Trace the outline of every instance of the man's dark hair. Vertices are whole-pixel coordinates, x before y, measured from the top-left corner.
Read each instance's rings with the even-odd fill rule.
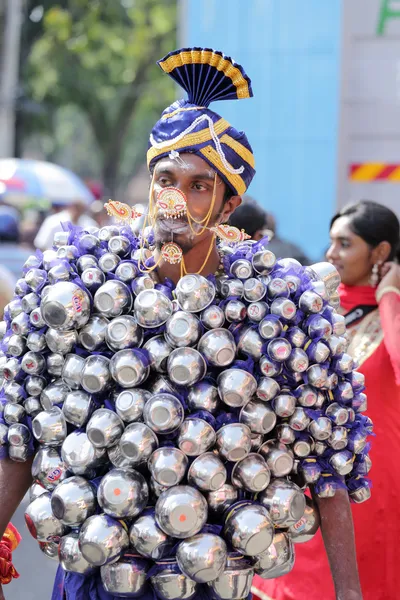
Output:
[[[353,203],[346,206],[332,218],[330,225],[330,229],[337,219],[344,216],[349,218],[349,226],[352,232],[360,237],[372,248],[377,247],[381,242],[385,241],[389,243],[391,247],[391,251],[388,260],[393,260],[399,250],[399,242],[400,228],[399,221],[394,212],[387,207],[374,201],[367,200],[363,200],[357,203]]]
[[[266,213],[254,200],[248,200],[243,202],[234,212],[230,217],[229,224],[240,229],[244,229],[248,235],[249,235],[253,238],[256,232],[265,228],[267,217]]]

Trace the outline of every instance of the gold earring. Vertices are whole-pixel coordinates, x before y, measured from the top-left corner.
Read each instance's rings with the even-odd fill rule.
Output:
[[[376,262],[373,266],[370,278],[370,285],[373,287],[377,287],[378,284],[380,279],[379,271],[380,269],[380,262]]]

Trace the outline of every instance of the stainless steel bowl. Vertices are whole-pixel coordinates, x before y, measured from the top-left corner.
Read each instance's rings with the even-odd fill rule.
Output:
[[[226,565],[226,567],[216,580],[209,584],[218,600],[241,600],[248,597],[251,592],[251,588],[254,574],[254,570],[251,566],[242,567],[244,566]]]
[[[198,349],[206,359],[210,365],[218,367],[225,367],[231,364],[235,360],[236,346],[232,333],[226,329],[216,328],[205,333],[201,338],[198,344]]]
[[[207,499],[208,506],[210,514],[216,518],[221,518],[225,512],[232,504],[236,503],[238,496],[238,489],[230,484],[225,484],[218,489],[210,492],[206,495]]]
[[[121,438],[119,445],[122,455],[129,461],[132,466],[136,466],[147,462],[151,455],[158,446],[158,439],[152,429],[143,423],[132,423],[127,426]]]
[[[269,485],[258,497],[259,502],[268,509],[270,517],[276,527],[288,527],[298,522],[303,515],[306,507],[306,503],[304,494],[298,486],[292,482],[284,479],[273,479]]]
[[[106,331],[105,340],[109,348],[114,351],[124,350],[128,348],[139,347],[143,341],[143,331],[137,322],[135,318],[129,315],[123,315],[113,319],[108,325]]]
[[[273,579],[284,575],[290,572],[294,566],[295,554],[293,544],[288,534],[283,532],[279,532],[274,534],[273,542],[265,552],[257,556],[257,560],[254,566],[255,573],[264,579]]]
[[[30,504],[28,506],[25,513],[25,522],[32,536],[39,541],[44,542],[59,540],[66,530],[65,526],[53,515],[51,507],[51,493],[46,493],[41,495]]]
[[[45,297],[42,296],[41,309],[41,313],[45,322],[48,326],[58,330],[63,330],[78,329],[86,324],[90,317],[90,302],[88,294],[79,286],[71,282],[58,282],[49,288],[49,290]]]
[[[185,476],[188,465],[188,460],[185,454],[180,450],[176,448],[167,446],[156,449],[152,454],[147,464],[149,471],[156,482],[162,486],[169,487],[179,484]]]
[[[93,315],[85,326],[79,331],[79,343],[87,350],[92,352],[99,349],[105,341],[107,328],[109,321],[105,317],[98,315]]]
[[[184,420],[180,428],[177,443],[180,449],[188,456],[199,456],[214,446],[216,439],[216,434],[212,426],[203,419],[189,416],[188,418]]]
[[[110,364],[110,360],[104,356],[100,355],[92,355],[85,359],[85,363],[81,373],[81,386],[86,392],[95,394],[105,391],[109,386],[111,382]]]
[[[131,349],[121,350],[112,356],[110,363],[110,372],[113,379],[123,388],[128,388],[140,386],[148,377],[150,373],[150,367],[148,363],[146,355],[139,350],[132,347]]]
[[[116,444],[120,439],[124,431],[124,424],[118,415],[111,410],[104,408],[95,410],[86,428],[87,435],[91,443],[97,448],[107,448]]]
[[[115,393],[115,404],[116,412],[125,423],[129,423],[141,420],[145,404],[151,397],[151,393],[144,389],[134,388],[136,389],[128,389]]]
[[[33,478],[48,490],[53,490],[61,484],[69,475],[66,466],[62,460],[60,455],[58,449],[50,447],[42,447],[37,452],[33,460],[31,472]]]
[[[149,495],[147,483],[143,475],[133,469],[129,470],[118,468],[114,468],[107,473],[102,479],[98,488],[97,495],[97,499],[100,506],[105,513],[116,518],[131,518],[135,517],[141,513],[147,504]]]
[[[225,541],[219,536],[207,533],[202,533],[189,538],[181,542],[177,548],[176,559],[181,570],[186,576],[199,583],[205,583],[213,581],[221,575],[225,568],[227,557],[227,547]]]
[[[201,275],[188,274],[179,280],[175,291],[178,302],[182,310],[195,313],[200,312],[209,306],[214,299],[216,291],[214,284]]]
[[[198,584],[194,581],[180,572],[171,571],[167,566],[164,571],[163,569],[150,578],[151,583],[158,597],[162,600],[190,600],[195,597],[198,590]]]
[[[86,519],[94,514],[96,510],[96,497],[94,489],[87,480],[80,476],[74,476],[66,479],[60,483],[52,495],[51,502],[51,506],[54,516],[60,520],[65,525],[69,527],[79,527]]]
[[[149,563],[139,556],[125,554],[118,562],[106,565],[101,567],[101,578],[104,589],[110,594],[117,597],[139,598],[145,595],[147,587],[147,574],[149,567]]]
[[[71,390],[66,396],[62,408],[65,420],[76,427],[82,427],[87,423],[95,408],[95,405],[90,394],[82,390]]]
[[[168,359],[167,365],[167,369],[170,380],[176,385],[187,386],[193,385],[205,377],[207,369],[207,365],[201,353],[197,349],[186,347],[181,347],[172,351]]]
[[[134,314],[140,326],[144,328],[157,328],[165,323],[173,313],[173,309],[171,300],[159,290],[155,289],[151,289],[147,290],[144,290],[137,295],[134,302]]]
[[[196,344],[200,337],[201,331],[201,327],[199,319],[193,314],[189,312],[179,310],[172,315],[168,320],[166,324],[165,338],[171,346],[178,348],[181,347],[192,346]]]
[[[255,393],[257,389],[257,382],[253,375],[244,370],[235,368],[231,368],[224,371],[219,375],[217,381],[219,394],[224,403],[232,407],[243,407],[248,403]]]
[[[221,404],[219,398],[217,385],[216,387],[211,381],[203,380],[190,387],[187,399],[188,408],[193,412],[200,410],[206,410],[212,414],[215,414],[218,410]]]
[[[243,501],[232,508],[225,522],[224,529],[224,538],[237,550],[243,554],[250,556],[255,556],[265,551],[272,543],[274,531],[274,526],[267,509],[259,504],[253,504],[247,501]]]
[[[271,473],[274,477],[282,477],[287,475],[292,471],[294,458],[292,453],[285,444],[277,442],[276,440],[269,440],[260,447],[259,452],[266,461]]]
[[[182,422],[184,417],[184,411],[183,406],[177,398],[171,394],[165,393],[155,394],[145,405],[143,415],[144,422],[156,433],[161,433],[165,434],[170,433],[178,429]]]
[[[199,489],[203,492],[214,491],[219,489],[225,484],[227,477],[227,473],[224,465],[220,459],[213,452],[206,452],[195,459],[191,465],[188,474],[188,484]]]
[[[217,431],[216,447],[221,457],[226,460],[236,462],[248,455],[251,449],[251,430],[246,425],[239,423],[233,423],[224,426]]]
[[[94,306],[97,311],[104,316],[111,318],[119,316],[130,311],[132,304],[132,295],[128,286],[119,280],[107,280],[95,293],[94,298]]]
[[[179,539],[187,538],[198,533],[203,527],[207,520],[208,512],[207,503],[203,495],[195,488],[185,485],[178,485],[170,488],[161,494],[156,503],[155,507],[157,524],[166,534]]]
[[[44,410],[50,410],[56,405],[62,405],[66,398],[69,391],[69,387],[61,380],[56,380],[55,382],[50,384],[44,388],[40,395],[40,401],[42,406]]]
[[[151,338],[145,343],[143,347],[149,355],[150,363],[150,368],[155,371],[159,373],[167,373],[167,364],[168,358],[173,349],[173,348],[166,340],[163,335],[159,335]]]
[[[64,441],[67,435],[67,425],[62,411],[58,407],[54,407],[50,410],[41,412],[32,420],[32,434],[39,443],[49,446],[58,446]]]
[[[288,532],[292,541],[295,543],[303,543],[312,539],[317,532],[320,526],[320,517],[318,509],[316,505],[311,498],[307,496],[306,499],[306,506],[304,514],[298,522],[290,526]]]
[[[262,456],[256,453],[250,453],[249,455],[234,465],[231,476],[232,483],[238,488],[243,488],[249,492],[256,493],[266,489],[270,482],[271,476],[270,470]]]
[[[129,534],[131,546],[144,557],[156,560],[162,559],[164,555],[170,551],[175,542],[158,527],[153,511],[149,509],[135,520],[130,529]]]
[[[241,409],[239,417],[240,422],[248,426],[253,433],[266,434],[273,430],[277,421],[276,413],[264,402],[255,400],[251,400]]]
[[[100,462],[104,461],[105,451],[97,448],[91,443],[86,433],[76,430],[67,436],[62,445],[61,456],[69,471],[77,475],[85,475],[93,469],[98,466]]]
[[[83,557],[79,547],[79,533],[69,533],[61,538],[59,546],[58,556],[60,564],[64,571],[76,573],[83,575],[89,575],[93,573],[94,567]]]
[[[101,566],[118,560],[129,545],[129,539],[127,531],[121,522],[105,514],[100,514],[89,517],[82,526],[79,535],[79,548],[84,558],[93,566]]]

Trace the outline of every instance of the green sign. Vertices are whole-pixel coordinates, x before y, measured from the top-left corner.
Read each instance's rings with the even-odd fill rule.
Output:
[[[395,18],[400,18],[400,10],[391,7],[395,5],[399,6],[397,1],[395,4],[393,0],[381,0],[381,4],[376,32],[378,36],[383,36],[385,33],[385,28],[388,21]]]

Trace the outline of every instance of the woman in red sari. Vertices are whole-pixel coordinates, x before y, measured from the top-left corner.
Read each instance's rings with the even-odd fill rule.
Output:
[[[400,266],[392,262],[399,247],[399,222],[394,213],[384,206],[366,200],[344,208],[331,222],[331,245],[326,256],[337,268],[343,280],[340,287],[341,311],[345,315],[351,342],[348,352],[359,362],[359,369],[365,376],[368,401],[367,415],[374,421],[374,434],[371,453],[372,468],[369,474],[373,485],[371,499],[366,503],[352,506],[359,570],[364,600],[400,600],[400,575],[398,561],[400,538],[400,277]],[[321,534],[319,532],[311,542],[296,545],[296,562],[293,570],[289,575],[273,580],[254,579],[254,599],[269,600],[332,600],[336,598]]]

